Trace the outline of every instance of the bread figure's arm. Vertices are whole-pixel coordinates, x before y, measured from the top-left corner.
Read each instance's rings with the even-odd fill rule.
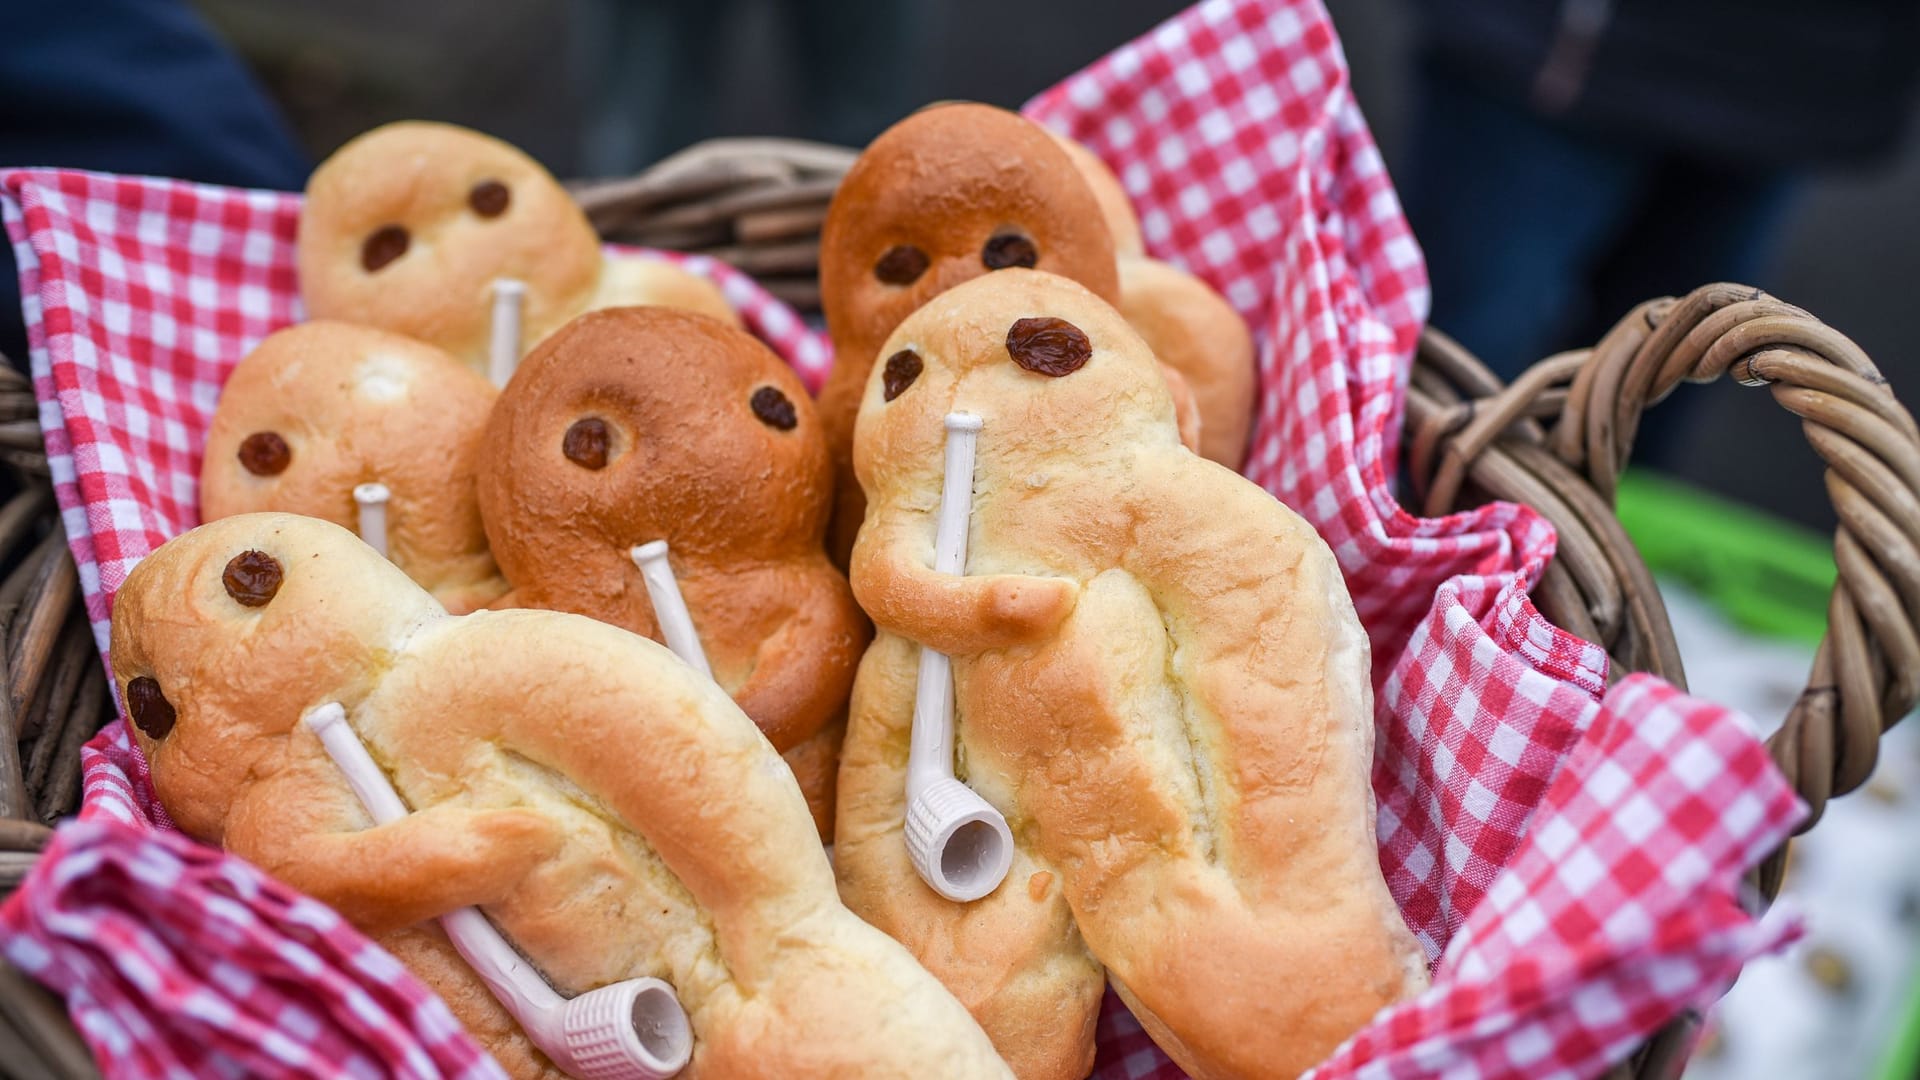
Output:
[[[334,907],[364,933],[377,934],[436,917],[461,907],[500,901],[536,865],[557,850],[562,840],[548,817],[521,808],[484,810],[446,805],[431,806],[392,823],[355,830],[301,831],[296,823],[366,820],[354,812],[353,797],[340,780],[337,789],[285,783],[265,784],[236,804],[225,835],[225,845],[287,884]]]
[[[1196,394],[1190,381],[1175,367],[1161,362],[1160,369],[1174,403],[1175,415],[1181,442],[1187,449],[1196,453],[1200,452],[1203,420]]]
[[[816,574],[802,578],[797,572],[781,583],[798,594],[799,603],[773,634],[761,642],[751,674],[733,696],[737,705],[753,719],[776,749],[784,753],[811,737],[846,704],[857,664],[870,633],[850,593],[837,574],[820,565]]]
[[[1072,611],[1079,591],[1078,583],[1064,578],[1014,574],[968,576],[940,574],[930,567],[932,523],[915,529],[916,516],[890,509],[869,513],[854,549],[850,578],[857,599],[877,625],[948,655],[967,655],[1035,640],[1052,633]]]

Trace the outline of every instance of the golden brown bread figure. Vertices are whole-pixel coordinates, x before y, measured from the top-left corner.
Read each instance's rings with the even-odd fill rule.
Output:
[[[1000,1078],[1008,1073],[966,1011],[900,947],[844,909],[799,789],[754,725],[711,683],[648,640],[577,615],[523,610],[452,617],[344,529],[292,515],[247,515],[210,524],[165,544],[130,574],[111,615],[114,677],[162,805],[189,835],[223,846],[336,909],[411,965],[516,1077],[557,1076],[427,921],[458,906],[478,905],[564,996],[628,978],[656,976],[674,985],[696,1038],[687,1080],[810,1076]],[[335,701],[414,813],[376,827],[301,716]]]
[[[349,528],[357,527],[356,485],[378,481],[391,490],[387,511],[389,552],[393,561],[452,611],[480,608],[506,589],[487,546],[476,500],[474,475],[495,391],[491,384],[443,352],[412,339],[363,326],[317,320],[274,332],[240,361],[224,387],[211,422],[199,483],[202,521],[259,511],[281,511],[321,518]]]
[[[1076,141],[1053,132],[1093,190],[1115,240],[1121,286],[1120,311],[1164,365],[1180,372],[1191,389],[1201,418],[1198,451],[1204,456],[1238,471],[1244,461],[1256,403],[1256,363],[1254,343],[1248,327],[1231,305],[1205,282],[1184,270],[1146,256],[1138,217],[1122,185],[1104,161]]]
[[[548,608],[583,614],[661,640],[652,604],[630,550],[662,538],[715,678],[790,760],[829,836],[840,724],[868,627],[843,576],[827,560],[822,541],[830,508],[831,474],[820,424],[800,379],[771,350],[745,332],[692,312],[650,307],[610,309],[582,316],[550,337],[522,363],[493,411],[480,464],[479,501],[487,535],[513,591],[494,605]]]
[[[1311,1067],[1383,1007],[1425,986],[1423,957],[1381,880],[1373,828],[1369,651],[1332,553],[1303,520],[1252,483],[1182,447],[1152,353],[1113,308],[1061,277],[1017,270],[947,291],[903,323],[885,348],[917,357],[917,378],[873,379],[859,413],[854,459],[872,503],[853,556],[852,585],[880,631],[857,679],[841,776],[836,865],[849,906],[905,943],[971,1007],[1021,1078],[1078,1077],[1085,1071],[1101,966],[1159,1045],[1196,1078],[1289,1077]],[[998,892],[970,906],[943,901],[916,877],[900,835],[917,644],[953,656],[958,742],[966,781],[1007,816],[1021,852]],[[956,409],[981,416],[966,576],[937,575],[930,568],[946,413]]]
[[[299,226],[297,252],[302,296],[311,317],[340,319],[383,327],[439,346],[482,373],[486,371],[493,281],[509,277],[527,283],[522,336],[527,348],[587,308],[653,302],[689,307],[731,320],[736,318],[717,287],[657,258],[603,258],[596,235],[578,205],[539,163],[505,142],[455,125],[409,121],[387,124],[352,139],[321,164],[309,180]]]
[[[1082,144],[1075,140],[1048,129],[1049,133],[1066,152],[1094,194],[1113,238],[1116,256],[1123,259],[1130,257],[1144,257],[1145,251],[1140,222],[1131,200],[1117,176],[1105,162]]]

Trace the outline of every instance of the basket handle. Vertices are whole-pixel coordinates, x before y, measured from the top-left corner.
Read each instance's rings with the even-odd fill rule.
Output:
[[[1595,347],[1548,358],[1504,388],[1458,346],[1439,338],[1425,343],[1409,398],[1409,465],[1429,515],[1452,508],[1464,489],[1530,502],[1563,529],[1563,546],[1535,598],[1557,623],[1605,645],[1621,670],[1648,670],[1685,686],[1669,624],[1650,576],[1612,515],[1614,494],[1642,414],[1682,381],[1712,382],[1729,373],[1742,385],[1767,387],[1780,405],[1801,418],[1808,442],[1827,464],[1826,485],[1840,520],[1833,543],[1838,576],[1828,607],[1829,627],[1803,691],[1768,744],[1773,758],[1812,811],[1801,832],[1815,825],[1829,800],[1861,786],[1874,769],[1880,735],[1915,705],[1920,683],[1920,430],[1870,360],[1853,342],[1807,313],[1748,286],[1717,284],[1636,306]],[[1762,867],[1757,885],[1768,899],[1777,894],[1784,870],[1784,849]]]

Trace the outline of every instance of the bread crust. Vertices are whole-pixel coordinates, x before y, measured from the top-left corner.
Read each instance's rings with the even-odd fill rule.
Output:
[[[1249,328],[1232,306],[1203,280],[1168,263],[1140,257],[1120,259],[1122,294],[1119,310],[1164,366],[1183,375],[1199,417],[1197,451],[1207,458],[1238,472],[1245,460],[1257,399],[1255,346]]]
[[[658,306],[589,312],[552,336],[525,360],[493,409],[480,461],[479,504],[489,539],[512,590],[495,604],[576,612],[661,641],[651,601],[629,552],[636,545],[662,539],[717,681],[793,762],[814,805],[831,805],[837,732],[869,630],[844,577],[829,563],[823,545],[832,482],[821,426],[799,378],[767,347],[744,332],[705,316]],[[565,455],[567,432],[583,420],[605,424],[610,440],[604,467],[587,468]]]
[[[1119,258],[1144,257],[1145,252],[1140,221],[1130,198],[1116,175],[1103,160],[1078,141],[1048,129],[1049,133],[1065,151],[1094,194],[1113,238],[1116,254]]]
[[[550,1066],[500,1012],[426,921],[457,906],[478,905],[564,996],[640,975],[667,978],[688,1013],[697,1042],[685,1077],[1006,1077],[1005,1067],[963,1009],[899,947],[841,907],[803,795],[769,744],[718,688],[648,640],[569,613],[521,610],[449,617],[396,570],[336,526],[286,515],[245,515],[207,525],[161,547],[131,573],[113,612],[113,667],[123,701],[134,678],[156,679],[178,714],[170,732],[135,731],[161,802],[189,834],[224,846],[338,910],[409,962],[516,1076],[553,1076]],[[335,700],[414,813],[374,827],[300,715]],[[242,606],[223,591],[222,566],[249,549],[275,559],[285,575],[265,605]]]
[[[200,475],[200,513],[205,522],[249,512],[278,511],[317,517],[349,529],[357,528],[358,510],[352,492],[357,484],[379,482],[389,487],[388,542],[391,559],[452,611],[470,611],[498,597],[506,588],[488,548],[475,494],[475,471],[495,389],[442,351],[417,341],[372,328],[322,320],[290,326],[267,337],[237,365],[224,387],[210,424]],[[247,467],[246,440],[255,435],[279,437],[287,453],[280,471],[263,474]]]
[[[740,316],[728,302],[719,286],[664,259],[641,255],[611,255],[606,257],[596,291],[585,309],[594,311],[615,307],[638,306],[666,306],[706,315],[731,326],[742,327]]]
[[[852,585],[881,633],[858,678],[839,799],[844,837],[878,835],[904,781],[899,692],[918,644],[953,656],[958,742],[970,784],[1008,817],[1023,859],[1052,873],[1079,935],[1165,1051],[1196,1078],[1293,1076],[1311,1067],[1383,1007],[1425,986],[1424,959],[1382,881],[1373,831],[1371,697],[1368,649],[1332,553],[1304,521],[1255,485],[1183,448],[1152,352],[1116,311],[1072,281],[1018,270],[952,289],[903,322],[885,348],[913,348],[925,365],[916,383],[889,403],[871,383],[858,420],[854,463],[873,501],[853,555]],[[939,948],[973,913],[930,906],[876,858],[847,851],[840,864],[841,889],[855,908],[902,936],[956,988],[1024,1078],[1070,1074],[1022,1069],[1010,1030],[976,1002],[995,991],[967,969],[939,966]],[[956,408],[982,416],[966,577],[936,575],[929,567],[945,414]],[[1062,954],[1041,910],[1019,910],[1017,873],[987,903],[1010,923],[1000,961],[1028,981],[1052,978],[1057,1000],[1080,1000],[1081,983],[1059,975]],[[1009,326],[1031,316],[1065,319],[1091,341],[1090,360],[1059,379],[1035,374],[1009,359]],[[1044,1059],[1070,1061],[1071,1028]]]

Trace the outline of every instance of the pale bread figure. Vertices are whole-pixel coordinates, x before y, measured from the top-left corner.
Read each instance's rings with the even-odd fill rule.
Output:
[[[221,520],[169,541],[137,566],[118,595],[111,622],[114,677],[161,804],[188,835],[222,846],[335,909],[409,965],[516,1078],[557,1076],[429,921],[454,908],[477,905],[564,997],[628,978],[658,977],[673,985],[696,1038],[687,1080],[808,1076],[1002,1078],[1009,1074],[967,1012],[900,947],[842,907],[803,796],[775,750],[719,688],[650,640],[577,615],[525,610],[452,616],[348,532],[316,519],[264,513]],[[335,701],[413,813],[376,827],[302,715]]]
[[[912,375],[875,373],[856,424],[855,465],[872,502],[852,558],[851,584],[880,631],[857,676],[840,781],[837,870],[849,906],[908,945],[973,1010],[1022,1080],[1084,1076],[1104,971],[1155,1039],[1189,1074],[1205,1079],[1295,1076],[1315,1064],[1380,1010],[1427,985],[1422,953],[1383,884],[1373,830],[1372,713],[1368,647],[1333,556],[1309,525],[1258,486],[1184,448],[1154,355],[1114,308],[1069,280],[1030,271],[1009,271],[950,289],[902,323],[884,350],[913,354]],[[997,893],[968,906],[940,899],[911,869],[902,839],[903,779],[917,645],[952,655],[962,778],[1006,815],[1019,844],[1013,871]],[[981,416],[966,575],[937,575],[929,567],[946,413]]]
[[[309,181],[298,230],[297,255],[302,297],[310,316],[370,324],[431,343],[482,373],[487,373],[493,283],[504,278],[524,282],[523,351],[587,309],[645,303],[687,307],[736,323],[739,317],[712,283],[662,260],[636,257],[605,258],[592,226],[572,197],[537,161],[505,142],[455,125],[406,120],[376,128],[346,143],[318,167]]]
[[[357,526],[356,486],[379,484],[388,490],[386,545],[392,561],[452,611],[467,612],[494,600],[506,588],[489,550],[476,499],[475,473],[495,391],[489,382],[437,348],[374,328],[318,320],[288,327],[267,337],[239,362],[223,388],[208,433],[200,477],[200,519],[211,521],[243,513],[277,511],[317,517],[351,529]]]

